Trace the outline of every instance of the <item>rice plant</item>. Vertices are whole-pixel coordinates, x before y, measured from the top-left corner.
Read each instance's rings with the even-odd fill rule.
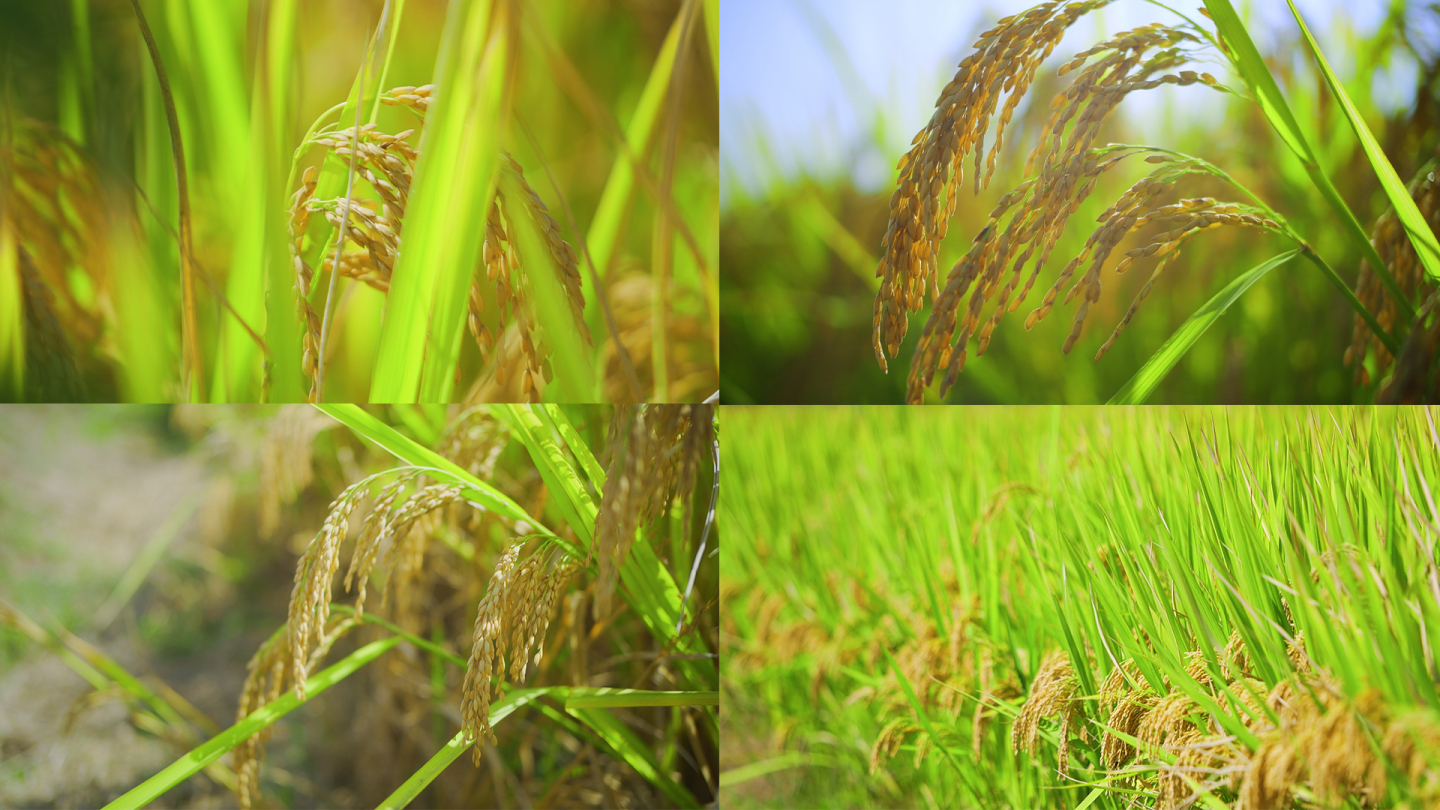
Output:
[[[137,731],[166,740],[175,762],[107,800],[112,808],[189,804],[210,792],[186,780],[218,784],[242,807],[356,803],[383,806],[701,806],[714,801],[717,751],[717,444],[714,408],[704,405],[399,407],[373,413],[352,405],[250,410],[207,406],[175,411],[173,420],[222,471],[199,505],[199,523],[230,538],[217,554],[230,570],[257,546],[295,549],[286,559],[278,625],[253,651],[241,686],[231,697],[235,722],[223,729],[167,687],[134,676],[77,635],[105,629],[135,596],[164,553],[165,543],[152,543],[97,613],[109,617],[73,631],[36,621],[19,603],[0,599],[0,625],[55,651],[96,689],[95,702],[119,699],[131,712]],[[340,785],[322,788],[314,765],[332,744],[355,755]],[[338,715],[351,730],[336,739],[302,732],[316,751],[295,752],[296,730],[326,728]],[[171,539],[198,509],[193,497],[160,534]],[[271,734],[291,712],[305,719],[271,741]],[[378,749],[384,764],[355,772]],[[5,779],[23,779],[24,772],[6,764]],[[268,609],[231,603],[235,614]]]
[[[1440,780],[1436,637],[1440,598],[1434,583],[1439,412],[1415,408],[973,409],[911,412],[892,409],[734,409],[726,423],[747,441],[726,444],[725,467],[738,480],[721,509],[736,538],[722,563],[723,633],[722,683],[727,706],[720,780],[727,806],[1296,808],[1433,806]]]
[[[1148,243],[1128,250],[1113,270],[1122,274],[1136,261],[1154,261],[1148,280],[1095,357],[1099,361],[1120,335],[1157,278],[1189,239],[1202,231],[1230,225],[1267,230],[1288,238],[1297,248],[1248,275],[1258,275],[1301,255],[1329,277],[1356,310],[1358,350],[1346,354],[1364,381],[1363,358],[1372,337],[1382,370],[1401,349],[1394,332],[1413,321],[1415,306],[1320,166],[1270,73],[1228,0],[1209,2],[1200,12],[1214,29],[1180,13],[1177,25],[1157,23],[1120,33],[1076,55],[1058,71],[1077,76],[1051,103],[1051,114],[1026,164],[1027,180],[1001,199],[967,253],[949,271],[942,290],[935,258],[956,205],[966,160],[973,154],[972,184],[977,192],[993,175],[1006,127],[1042,63],[1074,22],[1109,1],[1046,3],[1004,20],[981,35],[938,101],[936,112],[902,160],[877,275],[883,279],[875,300],[873,340],[876,357],[884,369],[906,335],[909,313],[922,309],[928,291],[935,299],[911,365],[906,400],[917,404],[942,368],[941,396],[963,368],[972,336],[983,354],[1001,317],[1024,303],[1069,218],[1095,187],[1099,174],[1138,155],[1158,167],[1133,185],[1099,217],[1100,224],[1025,320],[1028,329],[1048,314],[1067,285],[1065,304],[1079,299],[1063,352],[1069,353],[1102,289],[1101,270],[1123,237],[1147,225],[1167,227]],[[1281,215],[1211,162],[1157,147],[1095,144],[1102,123],[1127,95],[1167,85],[1202,84],[1222,92],[1237,93],[1210,74],[1178,69],[1211,54],[1227,63],[1284,141],[1300,159],[1318,191],[1365,252],[1372,302],[1368,307]],[[1428,277],[1440,277],[1440,254],[1430,222],[1422,215],[1332,73],[1293,4],[1294,15],[1381,180]],[[1193,174],[1219,178],[1245,201],[1234,202],[1199,196],[1163,206],[1157,198]],[[1140,372],[1141,382],[1122,390],[1120,402],[1142,402],[1157,379],[1189,348],[1185,339],[1168,343]],[[987,154],[984,141],[1002,93],[1006,95]],[[1392,301],[1388,327],[1370,309],[1381,300]],[[992,303],[994,313],[982,323],[981,312]]]
[[[718,317],[716,303],[714,78],[703,56],[716,18],[701,0],[680,0],[635,11],[525,0],[374,0],[331,8],[284,1],[188,4],[176,0],[76,1],[6,9],[0,236],[0,369],[5,400],[278,401],[701,401],[718,388]]]

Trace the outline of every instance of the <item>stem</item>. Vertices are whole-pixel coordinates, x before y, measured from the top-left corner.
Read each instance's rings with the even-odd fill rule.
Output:
[[[324,374],[326,362],[326,351],[331,320],[332,303],[339,274],[341,257],[354,189],[355,172],[359,151],[359,141],[362,116],[364,69],[363,64],[357,80],[358,84],[355,125],[352,135],[350,147],[351,151],[346,193],[338,232],[325,303],[320,344],[317,359],[316,402],[322,402],[324,390]]]
[[[187,400],[198,399],[200,381],[203,375],[196,318],[190,213],[186,167],[179,123],[173,96],[158,48],[138,0],[131,0],[142,35],[146,43],[159,83],[172,145],[178,193],[180,252],[182,283],[182,330],[184,353],[182,382]]]
[[[1398,358],[1400,354],[1400,347],[1394,338],[1382,328],[1372,313],[1359,300],[1348,286],[1330,266],[1303,240],[1296,239],[1303,255],[1319,267],[1342,293],[1355,311],[1364,319],[1376,336],[1380,339],[1392,356]]]

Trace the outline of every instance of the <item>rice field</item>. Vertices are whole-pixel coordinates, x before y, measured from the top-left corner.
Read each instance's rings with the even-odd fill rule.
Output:
[[[0,401],[287,402],[701,401],[718,388],[716,49],[719,3],[689,0],[633,5],[506,0],[366,0],[362,2],[77,0],[5,6],[0,12],[3,94],[0,115]]]
[[[728,807],[1236,808],[1431,807],[1440,799],[1440,665],[1434,651],[1440,629],[1436,491],[1440,486],[1440,412],[1418,408],[981,408],[727,408],[726,475],[745,483],[728,488],[721,515],[732,537],[721,565],[723,737],[720,784]]]

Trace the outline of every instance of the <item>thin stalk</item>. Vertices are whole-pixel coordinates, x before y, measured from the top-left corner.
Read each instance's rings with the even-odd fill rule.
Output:
[[[326,363],[326,351],[330,329],[332,306],[338,279],[341,258],[352,200],[359,149],[360,130],[362,117],[362,104],[356,103],[355,128],[352,135],[346,194],[342,209],[341,221],[338,231],[325,303],[320,344],[317,361],[316,401],[324,400],[324,375]],[[356,97],[362,100],[365,68],[363,64],[357,79],[359,89]],[[368,47],[365,58],[368,62],[369,53]]]
[[[225,311],[230,313],[268,358],[269,348],[265,341],[235,309],[224,292],[205,269],[198,259],[193,259],[193,267],[195,272],[219,302]],[[132,184],[138,196],[156,220],[178,244],[180,239],[173,226],[164,221],[138,182],[132,179]]]
[[[1338,274],[1305,242],[1297,240],[1303,255],[1320,268],[1343,295],[1353,308],[1366,322],[1372,331],[1386,347],[1393,357],[1399,357],[1399,342],[1381,327],[1374,315],[1370,312]]]
[[[659,193],[659,182],[643,161],[644,140],[636,136],[634,144],[611,113],[588,86],[576,68],[550,38],[542,23],[531,15],[526,17],[527,26],[548,60],[551,72],[562,88],[591,123],[610,137],[619,153],[610,174],[619,187],[624,187],[627,196],[630,171],[658,205],[672,206],[671,198]],[[623,219],[618,211],[620,194],[616,191],[616,202],[611,203],[603,192],[590,227],[589,240],[596,243],[595,265],[602,276],[607,275],[615,257],[615,239],[609,232],[620,227],[620,222],[606,223],[606,219]],[[710,267],[691,229],[672,207],[672,223],[690,250],[702,280],[703,293],[711,313],[712,324],[718,324],[719,302],[709,281],[713,278]],[[597,233],[606,238],[597,243]],[[637,120],[632,120],[631,127],[637,126]],[[623,172],[617,175],[623,161]],[[662,45],[662,58],[667,49]],[[645,127],[648,137],[649,123]]]
[[[673,255],[673,235],[671,229],[673,202],[672,194],[684,76],[688,62],[686,56],[698,4],[696,0],[687,0],[681,10],[679,25],[680,35],[677,43],[673,68],[670,76],[666,134],[659,193],[665,200],[659,207],[656,237],[658,256],[652,255],[651,317],[653,393],[654,401],[669,402],[667,335],[668,285]]]
[[[190,227],[191,215],[185,158],[178,117],[172,92],[157,45],[138,1],[131,0],[142,35],[146,43],[159,83],[170,135],[175,166],[179,211],[180,254],[182,283],[182,337],[184,352],[182,381],[187,400],[197,400],[200,392],[199,384],[203,377],[203,368],[197,327],[193,271],[193,246]]]

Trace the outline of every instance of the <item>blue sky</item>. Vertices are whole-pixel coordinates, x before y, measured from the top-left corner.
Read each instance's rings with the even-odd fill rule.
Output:
[[[850,174],[858,188],[873,191],[888,183],[890,166],[930,116],[936,96],[970,48],[974,35],[1002,17],[1029,8],[1039,0],[887,0],[724,0],[721,5],[720,90],[722,208],[737,183],[753,192],[772,176]],[[1388,2],[1381,0],[1295,0],[1340,75],[1351,72],[1344,41],[1333,34],[1351,27],[1367,34],[1381,24]],[[1084,49],[1102,36],[1154,21],[1175,22],[1176,17],[1144,0],[1120,0],[1088,16],[1072,28],[1052,59]],[[1166,89],[1181,96],[1167,100],[1159,93],[1136,95],[1122,108],[1137,120],[1145,117],[1145,104],[1164,104],[1176,116],[1213,117],[1222,103],[1212,91],[1198,87]],[[1267,52],[1283,37],[1295,36],[1295,24],[1283,0],[1264,0],[1245,10],[1258,46]],[[1412,62],[1402,60],[1373,78],[1378,102],[1387,107],[1406,104],[1417,72]],[[1192,16],[1200,0],[1182,0],[1174,7]],[[885,148],[874,147],[878,120]],[[1351,26],[1335,26],[1336,19],[1349,19]],[[1221,69],[1209,70],[1228,83]],[[849,59],[831,57],[842,51]]]

